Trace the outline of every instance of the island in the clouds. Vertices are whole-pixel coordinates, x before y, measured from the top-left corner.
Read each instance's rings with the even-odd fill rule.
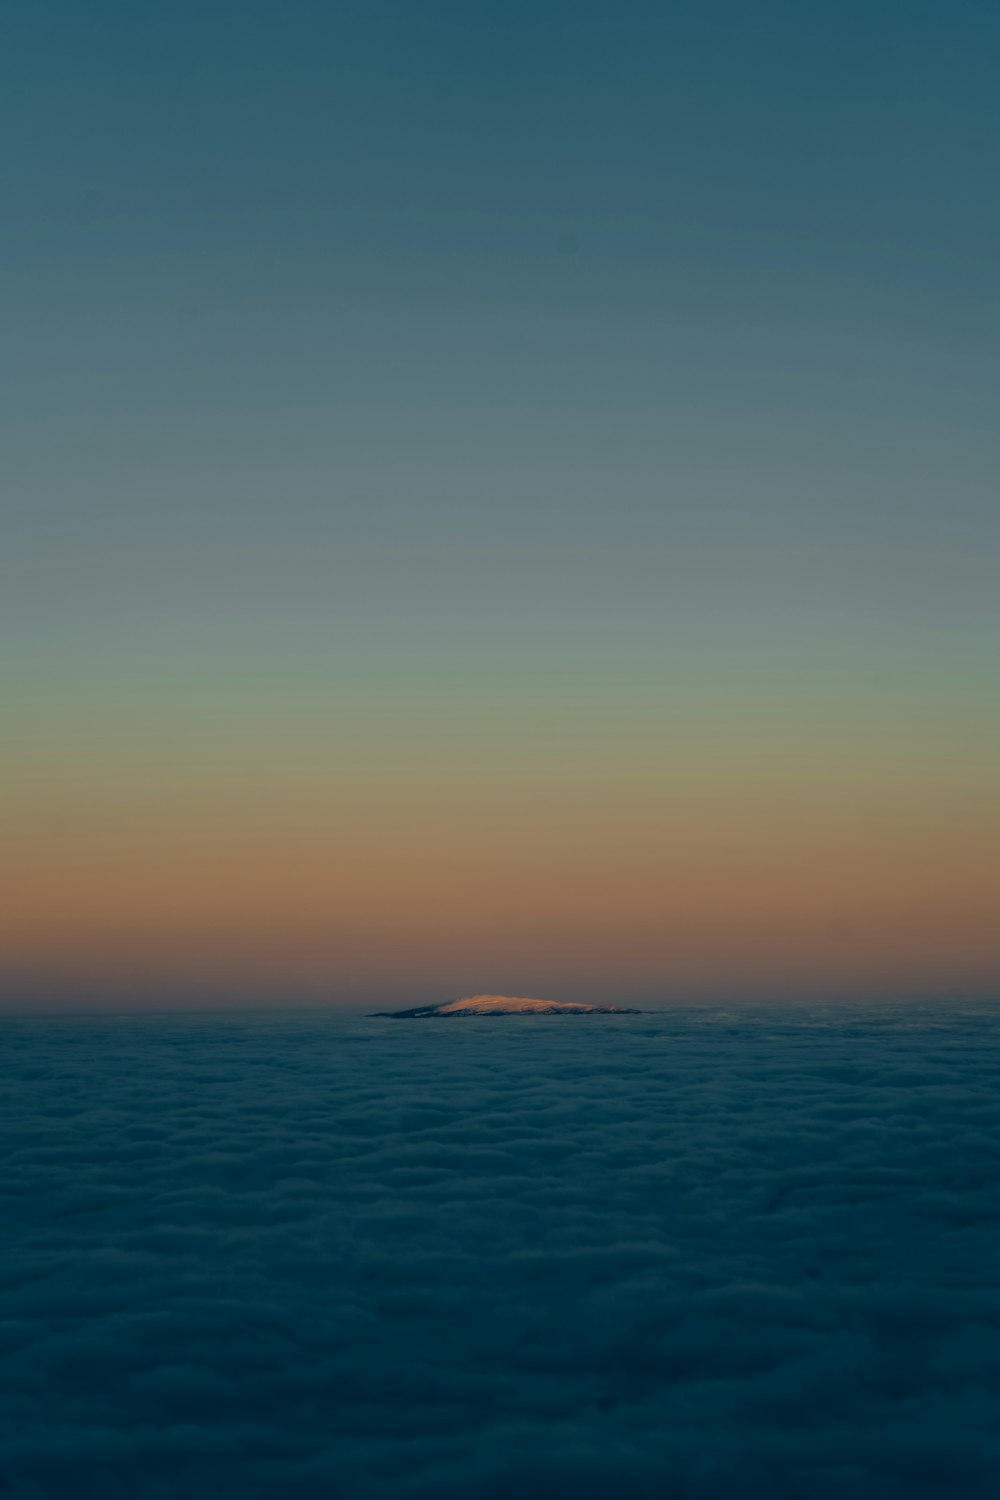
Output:
[[[540,999],[499,995],[478,994],[473,996],[436,1005],[424,1006],[393,1012],[374,1013],[380,1017],[399,1019],[440,1018],[478,1016],[530,1015],[633,1014],[640,1012],[626,1007],[589,1005],[575,1002],[559,1002]]]

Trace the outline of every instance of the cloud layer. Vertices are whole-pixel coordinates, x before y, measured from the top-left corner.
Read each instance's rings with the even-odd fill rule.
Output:
[[[683,1012],[652,1016],[517,1020],[453,1027],[311,1016],[7,1022],[3,1219],[11,1228],[0,1283],[0,1495],[23,1500],[209,1500],[489,1500],[611,1497],[909,1500],[994,1494],[1000,1479],[1000,1285],[1000,1028],[988,1013],[836,1012]]]

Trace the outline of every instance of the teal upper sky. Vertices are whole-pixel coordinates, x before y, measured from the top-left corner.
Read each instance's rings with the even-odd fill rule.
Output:
[[[996,503],[1000,12],[990,3],[615,3],[252,0],[142,5],[39,0],[14,6],[4,69],[5,265],[3,448],[7,473],[8,604],[19,640],[101,650],[196,640],[199,651],[303,647],[335,626],[360,641],[500,632],[580,632],[641,650],[679,631],[733,639],[909,640],[940,629],[974,649],[994,623],[992,594],[1000,525]]]

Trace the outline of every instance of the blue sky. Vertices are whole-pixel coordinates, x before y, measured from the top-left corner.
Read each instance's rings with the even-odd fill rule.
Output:
[[[997,425],[999,14],[988,4],[349,4],[43,4],[11,6],[3,101],[5,165],[3,407],[5,561],[0,665],[16,731],[6,783],[19,806],[44,809],[62,786],[78,817],[137,827],[135,807],[108,810],[78,771],[81,742],[124,784],[132,772],[134,728],[153,702],[161,783],[200,753],[206,692],[250,694],[256,726],[284,717],[305,750],[316,714],[343,713],[379,756],[397,747],[396,785],[426,752],[426,733],[406,728],[415,683],[446,763],[456,730],[488,747],[498,719],[530,741],[539,700],[589,704],[589,739],[611,720],[689,723],[690,684],[725,724],[735,768],[758,752],[741,736],[739,703],[772,705],[775,737],[835,718],[882,762],[905,753],[913,723],[951,738],[944,765],[912,794],[911,827],[930,811],[928,850],[960,799],[976,801],[984,840],[998,813],[985,766],[996,742]],[[816,805],[843,776],[837,750],[811,757]],[[230,758],[261,801],[253,735]],[[961,879],[983,900],[981,848]],[[896,727],[880,739],[885,704]],[[516,972],[501,987],[532,989]]]

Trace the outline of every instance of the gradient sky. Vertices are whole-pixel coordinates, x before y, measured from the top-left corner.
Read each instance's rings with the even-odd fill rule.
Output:
[[[4,1003],[439,998],[480,990],[585,998],[992,994],[1000,990],[1000,438],[996,403],[1000,358],[1000,12],[993,3],[784,3],[366,0],[361,3],[19,0],[5,11],[0,448],[3,458],[0,990]]]

